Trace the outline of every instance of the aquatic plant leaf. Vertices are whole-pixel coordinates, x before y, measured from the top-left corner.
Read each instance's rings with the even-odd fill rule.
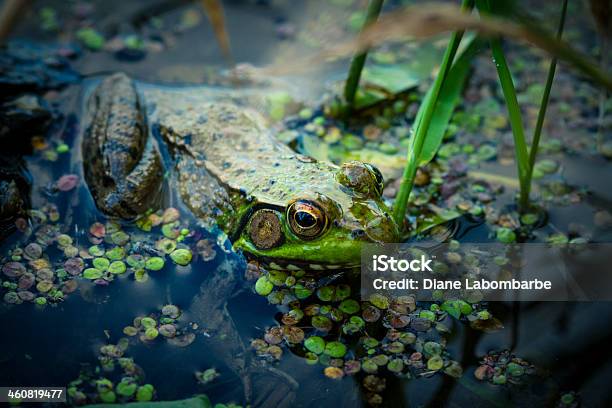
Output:
[[[439,91],[438,98],[418,161],[418,166],[422,166],[428,163],[433,159],[441,144],[445,133],[455,108],[461,99],[461,95],[471,66],[471,62],[480,46],[479,41],[472,41],[464,53],[454,62]],[[431,96],[432,87],[425,96],[415,119],[415,128],[417,127]]]

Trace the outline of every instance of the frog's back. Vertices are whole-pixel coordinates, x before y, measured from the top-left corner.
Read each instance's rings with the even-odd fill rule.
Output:
[[[289,200],[306,188],[342,200],[345,196],[337,193],[335,174],[337,167],[328,163],[317,162],[311,158],[296,153],[284,144],[278,142],[266,126],[264,118],[255,110],[243,105],[234,98],[222,98],[214,99],[188,95],[161,92],[154,96],[155,104],[151,113],[151,120],[171,148],[180,153],[179,172],[185,180],[192,179],[197,172],[204,176],[202,169],[218,184],[219,188],[252,200],[285,206]],[[190,207],[201,207],[201,194],[194,194],[197,182],[184,190],[184,198]],[[231,204],[231,197],[226,197],[224,201]],[[200,184],[206,183],[202,178]]]

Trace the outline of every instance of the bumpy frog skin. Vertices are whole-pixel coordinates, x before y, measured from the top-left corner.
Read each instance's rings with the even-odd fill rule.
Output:
[[[144,129],[142,116],[146,116],[151,137],[166,143],[172,158],[180,195],[185,205],[207,226],[218,225],[230,238],[235,248],[275,269],[304,270],[323,270],[357,266],[360,260],[360,250],[363,242],[395,242],[398,237],[397,229],[381,197],[382,177],[374,167],[358,162],[349,162],[340,167],[297,154],[288,147],[278,142],[266,127],[262,116],[245,105],[245,98],[218,95],[214,97],[192,90],[165,90],[161,88],[145,88],[140,96],[133,92],[134,85],[125,75],[117,74],[105,79],[94,93],[94,97],[111,89],[115,96],[91,105],[96,109],[82,143],[86,146],[114,138],[107,133],[121,129],[120,135],[130,134],[130,128]],[[106,191],[105,196],[113,195],[112,203],[127,202],[135,196],[139,203],[128,207],[142,210],[149,203],[144,198],[154,201],[157,188],[153,186],[152,179],[160,180],[154,144],[149,141],[137,143],[141,151],[136,150],[126,137],[116,138],[106,149],[84,148],[84,152],[102,153],[103,159],[91,160],[85,156],[85,162],[98,168],[84,174],[99,208],[112,215],[125,216],[125,211],[109,205],[97,192]],[[136,165],[128,158],[123,161],[131,166],[126,171],[103,165],[113,162],[113,149],[141,159]],[[97,125],[117,108],[123,109],[119,126]],[[132,187],[143,181],[144,194],[137,194]],[[141,98],[146,100],[146,115],[136,114],[141,108]],[[125,174],[131,174],[131,184],[116,179],[118,174],[125,178]],[[121,97],[117,94],[124,90],[131,95]],[[108,191],[113,184],[122,187],[113,191]],[[127,108],[126,100],[133,101]]]

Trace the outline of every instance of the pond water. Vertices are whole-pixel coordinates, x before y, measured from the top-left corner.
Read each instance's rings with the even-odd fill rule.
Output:
[[[78,276],[56,276],[57,281],[77,280],[78,286],[62,300],[41,305],[31,301],[0,305],[0,386],[74,386],[87,393],[86,403],[100,402],[88,381],[105,376],[116,384],[124,375],[115,357],[115,371],[106,374],[98,368],[113,353],[101,351],[102,345],[118,344],[135,317],[153,316],[161,326],[163,305],[177,305],[182,315],[167,321],[179,330],[179,341],[141,340],[146,328],[143,324],[122,353],[139,365],[138,385],[153,384],[156,400],[178,400],[204,393],[215,403],[245,403],[243,381],[236,369],[238,359],[252,360],[292,376],[294,398],[288,401],[281,377],[270,374],[252,384],[255,406],[383,406],[579,406],[559,403],[561,396],[571,393],[585,406],[612,405],[611,303],[601,302],[490,303],[486,308],[503,326],[489,332],[474,329],[464,320],[444,318],[447,333],[432,329],[418,337],[444,345],[444,363],[459,362],[464,372],[458,379],[440,372],[408,378],[384,371],[384,388],[364,384],[364,371],[335,380],[322,370],[331,362],[308,364],[304,347],[283,341],[280,356],[255,352],[250,341],[264,338],[271,327],[283,325],[290,307],[272,304],[271,298],[257,294],[244,257],[232,251],[228,239],[217,229],[205,229],[182,203],[172,182],[165,183],[168,195],[161,209],[177,208],[181,217],[170,235],[195,255],[186,266],[178,265],[165,255],[161,270],[110,275],[108,284]],[[161,86],[223,93],[228,87],[196,88],[202,84],[228,81],[220,72],[226,67],[210,27],[195,2],[156,1],[145,7],[139,2],[113,1],[86,3],[50,1],[35,5],[36,11],[18,25],[13,35],[31,41],[56,41],[56,33],[41,28],[41,8],[55,9],[71,30],[79,26],[79,12],[108,38],[138,34],[150,40],[145,57],[118,58],[116,50],[86,51],[70,63],[87,79],[44,95],[54,104],[55,117],[47,136],[23,157],[32,179],[31,208],[44,211],[48,221],[33,220],[29,232],[16,232],[0,243],[0,261],[8,263],[10,251],[46,237],[27,234],[47,229],[51,237],[66,233],[80,252],[68,257],[52,238],[44,252],[57,270],[66,259],[92,254],[91,245],[112,248],[111,228],[129,233],[128,253],[154,257],[161,252],[154,247],[165,234],[159,225],[145,232],[132,223],[106,224],[107,238],[96,238],[89,227],[109,220],[97,209],[84,181],[80,153],[82,104],[92,86],[107,73],[122,70],[138,80],[141,91]],[[560,67],[560,90],[554,90],[548,129],[562,148],[546,150],[541,157],[553,160],[561,167],[537,183],[536,194],[544,198],[548,221],[529,238],[543,243],[556,234],[608,243],[612,237],[611,221],[600,220],[612,211],[611,162],[593,149],[598,130],[593,126],[597,88],[582,83],[567,66]],[[232,1],[224,5],[234,60],[259,66],[288,63],[297,55],[313,51],[326,42],[340,41],[354,33],[333,22],[350,21],[361,2]],[[255,88],[257,92],[288,95],[292,99],[281,116],[292,116],[290,130],[300,135],[287,141],[305,153],[320,156],[322,151],[308,151],[308,137],[317,140],[315,119],[323,91],[343,77],[347,62],[342,60]],[[507,158],[509,132],[507,123],[488,135],[486,119],[477,129],[460,134],[472,147],[490,143],[497,149],[497,158],[470,164],[470,154],[456,159],[473,171],[496,176],[493,186],[474,193],[492,195],[493,199],[481,196],[478,205],[511,214],[517,189],[510,183],[516,168]],[[506,114],[489,69],[481,67],[489,56],[480,56],[466,89],[462,113],[469,114],[488,105],[497,118]],[[512,385],[477,380],[475,372],[488,352],[496,359],[505,349],[524,361],[530,372]],[[495,230],[501,223],[466,212],[452,222],[453,238],[460,242],[496,242]],[[534,72],[522,67],[518,80],[527,100],[531,83],[541,82],[545,69]],[[348,272],[324,280],[317,285],[347,285],[355,293],[360,282]],[[546,61],[540,53],[511,44],[508,52],[518,60]],[[579,7],[568,31],[584,40],[593,29],[577,30],[589,13]],[[348,355],[359,356],[358,336],[343,336],[337,326],[327,338],[337,337],[349,343]],[[387,332],[380,319],[365,325],[367,335],[382,340]],[[277,129],[283,125],[270,111],[276,99],[270,98],[259,106]],[[386,192],[397,188],[397,168],[382,169],[389,181]],[[210,381],[199,381],[194,374],[214,367],[220,375]],[[79,177],[76,186],[60,187],[56,182],[69,173]],[[299,305],[304,309],[310,304],[326,303],[312,295]],[[410,114],[392,123],[393,130],[411,122]],[[348,126],[349,133],[366,133],[361,123]],[[385,133],[382,144],[391,140],[404,156],[401,143]],[[329,158],[353,156],[335,151],[323,153]],[[49,204],[56,205],[60,220],[53,221]],[[312,325],[302,322],[296,326],[311,334]],[[211,315],[202,312],[202,303],[213,305]],[[434,177],[446,161],[431,166]],[[416,312],[430,309],[430,303],[418,304]],[[458,189],[472,188],[466,177]],[[528,109],[525,116],[533,122],[533,111]],[[316,114],[302,115],[304,106]],[[326,133],[336,125],[325,122]],[[557,180],[563,191],[550,186]],[[590,51],[590,41],[579,42]],[[348,146],[329,139],[327,144]],[[2,287],[1,296],[13,289]],[[599,131],[609,137],[609,127]],[[57,148],[66,143],[68,152]],[[413,94],[422,96],[422,86]],[[81,374],[82,384],[73,383]],[[568,114],[561,102],[571,107]],[[166,151],[163,159],[172,163]]]

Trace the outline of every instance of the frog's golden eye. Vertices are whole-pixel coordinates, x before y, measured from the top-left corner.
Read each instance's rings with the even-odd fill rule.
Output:
[[[328,222],[328,218],[324,211],[314,202],[305,200],[300,200],[291,204],[287,211],[287,217],[291,230],[299,237],[306,240],[314,239],[319,236],[324,232]]]

